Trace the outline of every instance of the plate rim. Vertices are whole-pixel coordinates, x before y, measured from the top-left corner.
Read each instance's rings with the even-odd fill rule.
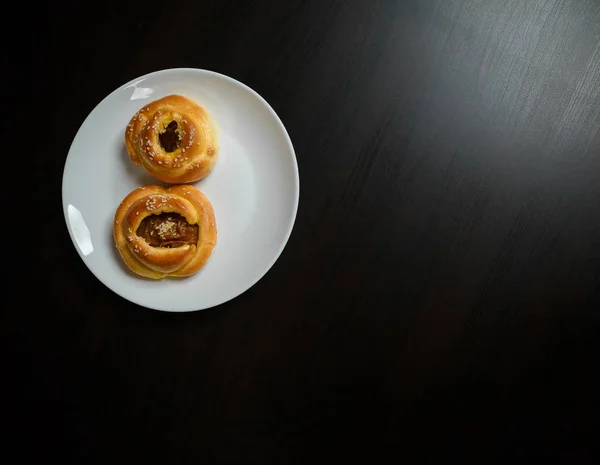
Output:
[[[297,158],[291,138],[285,126],[277,113],[264,97],[246,84],[228,75],[208,69],[188,67],[176,67],[172,68],[165,68],[147,73],[134,78],[122,84],[106,95],[100,100],[81,122],[69,146],[63,167],[61,181],[61,201],[65,225],[73,246],[85,266],[92,274],[99,281],[114,294],[138,306],[152,310],[170,313],[183,313],[200,311],[218,307],[235,299],[249,290],[268,274],[280,257],[288,243],[295,225],[298,210],[300,193],[300,178]],[[211,75],[225,80],[244,89],[260,101],[271,115],[281,130],[291,155],[292,167],[294,178],[294,190],[293,207],[290,215],[290,219],[280,245],[262,271],[252,280],[248,286],[219,303],[199,308],[190,308],[186,306],[182,309],[176,309],[167,307],[147,305],[130,296],[118,292],[108,283],[97,275],[89,265],[76,242],[69,224],[67,208],[65,200],[65,182],[67,169],[73,146],[80,135],[81,130],[91,116],[105,101],[118,92],[133,84],[154,76],[178,72],[190,72]]]

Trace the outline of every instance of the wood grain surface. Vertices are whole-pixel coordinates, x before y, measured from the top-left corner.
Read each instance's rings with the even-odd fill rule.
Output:
[[[380,0],[198,1],[45,6],[34,15],[27,4],[21,25],[28,32],[7,51],[9,90],[6,100],[13,120],[6,143],[27,143],[27,153],[12,151],[4,156],[26,156],[33,166],[25,175],[35,215],[22,240],[13,234],[4,241],[16,257],[4,263],[5,286],[1,316],[4,447],[19,454],[11,463],[22,463],[29,454],[41,463],[81,464],[136,463],[192,464],[437,463],[598,463],[600,318],[600,2],[589,0]],[[84,118],[112,90],[141,74],[173,67],[205,68],[231,76],[257,90],[278,112],[295,145],[302,190],[297,220],[287,247],[271,271],[245,294],[217,308],[185,314],[167,314],[138,307],[108,290],[90,273],[73,248],[61,212],[62,171],[71,142]],[[32,133],[29,122],[39,119],[40,127]]]

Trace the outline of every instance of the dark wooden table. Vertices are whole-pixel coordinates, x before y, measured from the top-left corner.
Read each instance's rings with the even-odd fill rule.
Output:
[[[380,0],[198,1],[190,2],[132,3],[67,6],[52,4],[23,20],[23,32],[7,50],[14,88],[4,102],[12,118],[10,142],[28,143],[27,153],[5,152],[4,160],[24,156],[33,166],[24,174],[24,194],[37,196],[24,248],[14,234],[3,245],[18,255],[4,266],[5,284],[1,318],[4,452],[18,451],[20,464],[31,454],[42,464],[201,463],[298,464],[363,462],[370,463],[590,463],[598,459],[600,320],[600,2],[591,0]],[[123,83],[147,72],[176,67],[204,68],[232,76],[260,92],[280,115],[295,145],[301,180],[300,206],[292,237],[277,263],[258,284],[234,300],[211,310],[171,315],[138,307],[106,289],[87,269],[71,244],[60,209],[62,172],[69,146],[82,121],[100,100]]]

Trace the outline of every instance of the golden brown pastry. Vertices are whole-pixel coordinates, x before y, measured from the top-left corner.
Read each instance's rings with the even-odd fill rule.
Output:
[[[194,187],[187,185],[180,185],[167,188],[156,185],[148,185],[137,189],[126,196],[117,209],[114,219],[114,236],[118,250],[127,266],[134,272],[142,276],[155,279],[167,277],[184,277],[192,275],[201,269],[210,256],[216,244],[217,234],[213,208],[207,197]]]
[[[194,101],[179,95],[170,95],[147,104],[133,116],[125,130],[125,140],[130,159],[137,165],[142,167],[155,178],[173,184],[192,182],[202,179],[210,173],[216,163],[218,155],[217,131],[212,119],[205,109]]]

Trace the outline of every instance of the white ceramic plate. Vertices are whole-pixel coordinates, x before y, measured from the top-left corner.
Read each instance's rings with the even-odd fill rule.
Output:
[[[96,277],[114,292],[135,303],[152,309],[168,311],[190,311],[204,309],[221,304],[243,293],[261,279],[276,261],[288,240],[296,217],[299,195],[299,175],[292,143],[281,121],[266,101],[249,87],[229,77],[209,71],[194,69],[171,69],[148,74],[123,85],[105,98],[84,121],[71,145],[64,168],[62,189],[63,209],[69,234],[81,258]],[[211,175],[193,184],[207,196],[214,207],[218,233],[217,244],[210,259],[196,275],[182,279],[150,280],[138,277],[129,271],[120,258],[113,239],[112,223],[117,206],[129,192],[140,186],[158,182],[129,161],[124,142],[124,130],[131,116],[148,102],[173,93],[184,95],[197,101],[207,109],[219,126],[220,149],[219,158]]]

